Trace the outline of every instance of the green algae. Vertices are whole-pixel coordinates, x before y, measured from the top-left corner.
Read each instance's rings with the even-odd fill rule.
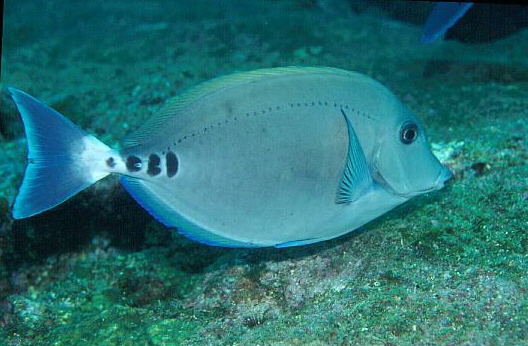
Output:
[[[245,10],[239,5],[204,6],[201,1],[164,16],[163,5],[147,9],[152,18],[127,3],[116,2],[107,8],[108,16],[127,10],[135,13],[130,19],[111,35],[73,30],[66,38],[45,39],[35,25],[24,21],[8,0],[6,34],[21,37],[21,41],[8,40],[2,79],[50,102],[109,143],[116,143],[181,88],[222,73],[265,66],[300,64],[329,65],[365,72],[387,84],[426,124],[435,149],[455,174],[454,183],[443,191],[416,199],[365,226],[364,231],[312,246],[291,249],[231,250],[201,246],[163,229],[111,183],[90,190],[56,212],[33,221],[13,223],[2,207],[0,241],[0,344],[115,345],[160,344],[521,344],[528,338],[528,234],[528,178],[527,65],[523,64],[528,36],[526,31],[495,43],[473,46],[448,41],[429,48],[415,45],[420,29],[383,17],[378,13],[331,15],[317,7],[317,2],[277,1],[263,2]],[[0,185],[0,197],[11,202],[23,170],[24,150],[22,141],[2,140],[1,171],[10,172]],[[95,13],[92,7],[80,11],[80,17],[90,18]],[[124,38],[119,49],[114,48],[115,37]],[[248,24],[246,11],[258,15]],[[77,36],[85,38],[84,43],[70,42]],[[48,6],[60,11],[60,1]],[[285,25],[283,13],[293,13]],[[12,54],[16,41],[22,45]]]

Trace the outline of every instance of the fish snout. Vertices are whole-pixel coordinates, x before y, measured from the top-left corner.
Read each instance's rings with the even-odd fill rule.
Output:
[[[453,180],[454,175],[453,174],[447,167],[443,166],[442,166],[441,170],[434,182],[434,183],[427,188],[416,191],[412,193],[406,195],[406,197],[412,197],[426,193],[428,193],[434,191],[439,190],[445,187],[446,184],[451,183],[449,182]]]

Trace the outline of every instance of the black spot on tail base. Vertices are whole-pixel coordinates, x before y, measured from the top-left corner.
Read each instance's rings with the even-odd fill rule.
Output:
[[[159,166],[161,161],[159,156],[156,154],[150,154],[148,163],[147,174],[151,176],[155,176],[161,173],[161,170]]]
[[[166,154],[165,159],[166,157],[166,163],[167,175],[169,178],[174,176],[177,173],[179,164],[177,156],[171,151],[170,151]]]
[[[136,172],[140,171],[142,167],[142,163],[141,159],[136,156],[132,155],[133,156],[128,156],[126,160],[126,167],[129,172]]]
[[[110,168],[114,168],[116,165],[115,159],[113,157],[109,157],[106,161],[107,166]]]

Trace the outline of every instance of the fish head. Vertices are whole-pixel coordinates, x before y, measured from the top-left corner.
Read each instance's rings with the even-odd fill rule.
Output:
[[[382,123],[378,125],[376,148],[373,153],[371,164],[374,180],[391,193],[404,198],[408,198],[442,188],[445,182],[451,178],[452,174],[449,169],[442,165],[432,152],[423,126],[410,110],[397,101],[390,113],[395,116],[386,117]]]

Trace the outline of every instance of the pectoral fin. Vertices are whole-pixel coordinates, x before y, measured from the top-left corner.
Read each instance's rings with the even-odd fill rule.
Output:
[[[354,129],[345,112],[341,108],[341,112],[346,122],[348,130],[349,144],[347,158],[343,176],[340,183],[336,198],[336,203],[340,204],[353,202],[359,198],[372,186],[373,182],[364,153],[357,137]]]

